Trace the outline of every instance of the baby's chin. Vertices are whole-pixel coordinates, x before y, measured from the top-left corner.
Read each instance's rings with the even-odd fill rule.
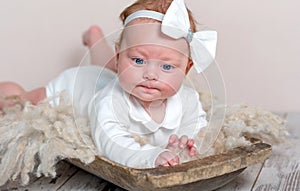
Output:
[[[162,102],[166,100],[172,96],[174,95],[174,94],[166,96],[161,96],[145,95],[143,96],[130,94],[132,95],[138,100],[144,102]]]
[[[138,96],[132,95],[138,100],[144,102],[152,102],[163,101],[167,99],[165,98],[160,97],[156,97],[142,96]]]
[[[132,96],[136,99],[143,102],[151,102],[164,101],[169,98],[175,95],[177,93],[174,91],[163,92],[159,90],[150,91],[147,93],[148,92],[144,92],[137,88],[135,88],[131,91],[129,91],[123,88],[128,94]]]

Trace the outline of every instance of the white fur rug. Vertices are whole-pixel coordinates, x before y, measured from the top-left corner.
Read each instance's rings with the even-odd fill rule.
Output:
[[[20,178],[22,184],[27,184],[29,181],[29,174],[33,173],[37,176],[56,176],[55,165],[58,161],[67,158],[75,158],[86,164],[91,163],[95,158],[97,152],[90,135],[90,130],[87,118],[74,118],[72,106],[65,101],[61,95],[61,106],[50,107],[48,103],[52,100],[46,100],[42,103],[36,106],[26,103],[21,102],[12,107],[5,107],[0,113],[0,186],[5,184],[9,180],[15,180]],[[235,147],[250,144],[244,137],[247,136],[257,138],[271,144],[279,143],[284,141],[288,133],[285,127],[285,121],[278,116],[262,109],[256,107],[245,105],[234,105],[226,107],[226,115],[221,132],[210,131],[211,134],[218,133],[217,139],[209,149],[197,157],[203,157],[222,152]],[[201,100],[209,114],[210,107],[207,96],[201,96]],[[208,129],[203,129],[199,134],[199,138],[205,140],[205,136],[209,134],[202,133]],[[184,161],[191,159],[185,158]]]

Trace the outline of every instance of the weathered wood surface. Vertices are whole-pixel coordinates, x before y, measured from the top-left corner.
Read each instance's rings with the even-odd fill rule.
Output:
[[[84,169],[94,174],[107,180],[110,180],[117,185],[129,190],[165,190],[169,191],[174,190],[193,190],[197,188],[197,190],[211,190],[227,183],[240,173],[242,169],[254,164],[264,161],[271,153],[271,148],[269,145],[262,143],[257,143],[249,146],[233,149],[225,153],[196,160],[176,166],[176,168],[172,167],[166,167],[147,169],[134,169],[125,167],[104,159],[99,158],[92,164],[85,166],[78,162],[72,160],[71,162]]]
[[[300,158],[300,113],[290,113],[286,115],[288,123],[288,128],[291,133],[291,138],[290,140],[291,144],[285,144],[273,147],[273,155],[264,163],[257,164],[249,167],[233,180],[229,183],[216,191],[247,191],[251,190],[256,191],[262,191],[260,190],[269,191],[273,190],[280,191],[300,191],[300,174],[299,170]],[[24,191],[39,190],[56,190],[60,191],[75,190],[87,190],[92,191],[101,190],[122,191],[123,189],[117,187],[105,181],[98,177],[79,169],[79,168],[62,161],[59,168],[58,177],[53,180],[50,178],[41,178],[34,180],[29,186],[21,187],[15,183],[10,183],[0,188],[0,190],[10,189],[8,190],[20,190]]]
[[[288,124],[288,128],[291,134],[290,143],[274,147],[274,154],[270,159],[265,162],[264,167],[261,172],[258,178],[254,187],[254,190],[260,191],[265,190],[267,191],[272,190],[297,191],[300,191],[300,129],[300,115],[295,113],[289,113],[287,117]]]
[[[262,164],[257,164],[252,167],[248,168],[242,173],[236,179],[217,191],[246,191],[250,190],[257,191],[300,191],[300,124],[300,113],[289,113],[287,114],[282,114],[282,116],[286,118],[287,122],[287,127],[291,135],[289,140],[290,142],[279,145],[273,146],[273,152],[271,157]]]

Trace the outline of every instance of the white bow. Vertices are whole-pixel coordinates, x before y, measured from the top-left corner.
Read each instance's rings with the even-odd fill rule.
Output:
[[[163,33],[175,39],[178,39],[184,37],[189,42],[190,46],[190,55],[193,61],[196,70],[199,74],[206,69],[213,61],[215,57],[217,38],[217,31],[202,31],[193,33],[190,28],[190,23],[188,13],[185,5],[184,0],[173,0],[164,17],[162,20],[162,27],[161,29]]]
[[[217,31],[202,31],[193,33],[190,28],[190,23],[188,13],[185,4],[184,0],[173,0],[165,15],[161,13],[149,10],[143,10],[137,11],[128,16],[124,22],[124,25],[126,25],[131,21],[137,18],[148,18],[155,19],[162,22],[161,32],[170,37],[175,39],[184,38],[189,42],[190,48],[190,55],[193,61],[196,70],[199,74],[206,69],[213,61],[215,57],[217,38]]]

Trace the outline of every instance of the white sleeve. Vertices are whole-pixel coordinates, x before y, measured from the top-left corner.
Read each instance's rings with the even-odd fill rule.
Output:
[[[89,114],[92,130],[92,135],[96,145],[101,155],[106,157],[111,160],[129,167],[138,168],[144,168],[155,167],[155,161],[157,157],[161,152],[165,151],[165,149],[148,144],[142,145],[135,141],[128,129],[129,122],[124,121],[119,119],[117,114],[123,113],[122,108],[115,112],[111,103],[111,97],[106,97],[97,103],[94,98],[90,105]],[[126,111],[124,109],[124,115],[126,115]]]
[[[59,95],[63,91],[65,92],[73,105],[75,110],[78,114],[86,116],[87,114],[87,108],[89,103],[91,99],[98,91],[102,89],[111,81],[116,77],[115,73],[107,69],[103,68],[99,66],[81,66],[73,68],[67,70],[62,73],[56,78],[49,82],[46,88],[46,94],[48,98],[53,97]],[[59,105],[59,96],[53,100],[50,104],[55,106]]]
[[[181,126],[178,131],[177,134],[179,136],[185,135],[189,137],[190,138],[196,138],[197,134],[201,128],[207,126],[206,114],[202,107],[201,103],[199,99],[199,93],[195,91],[190,89],[183,95],[182,99],[186,101],[184,105],[183,106],[183,116]]]

